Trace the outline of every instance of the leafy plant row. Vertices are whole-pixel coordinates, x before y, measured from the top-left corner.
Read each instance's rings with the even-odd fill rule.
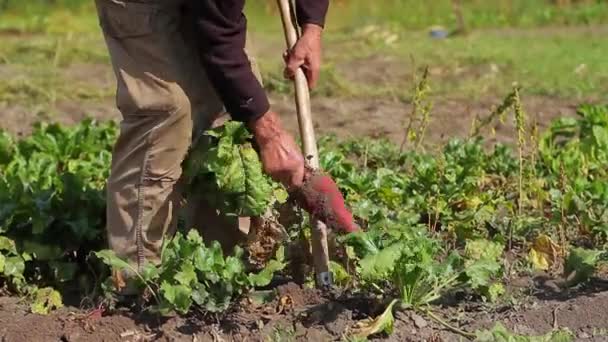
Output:
[[[388,141],[367,139],[341,140],[327,136],[320,141],[322,167],[333,175],[365,231],[343,237],[346,259],[332,264],[339,284],[397,300],[401,306],[423,309],[456,290],[481,300],[496,301],[504,292],[503,279],[535,268],[551,272],[564,271],[571,286],[588,281],[603,258],[608,232],[608,106],[580,106],[577,117],[557,119],[542,134],[529,126],[515,94],[502,110],[513,109],[519,137],[516,151],[498,143],[490,149],[481,137],[449,141],[439,152],[424,152],[418,141],[414,150],[406,151]],[[38,124],[31,136],[18,141],[6,133],[0,133],[0,265],[6,287],[23,292],[27,284],[64,290],[77,287],[91,293],[97,289],[105,269],[91,260],[91,251],[108,264],[120,268],[129,267],[104,249],[104,186],[117,129],[116,124],[85,121],[74,127]],[[289,260],[276,259],[261,274],[248,274],[243,267],[241,252],[225,257],[216,244],[203,244],[203,238],[194,233],[183,233],[165,244],[162,264],[138,272],[139,288],[152,294],[159,310],[185,312],[196,306],[209,311],[221,311],[244,292],[267,283],[274,272],[281,270]],[[206,199],[228,213],[256,215],[285,200],[285,193],[261,173],[261,166],[247,131],[240,124],[232,123],[210,132],[192,151],[184,166],[193,191],[215,195]],[[505,250],[517,256],[515,263],[505,263]]]
[[[391,283],[407,305],[426,304],[438,298],[441,292],[464,284],[487,299],[494,299],[503,292],[500,280],[505,274],[503,251],[508,250],[518,253],[520,270],[535,268],[550,271],[561,265],[567,273],[579,272],[571,285],[588,280],[603,255],[608,228],[608,108],[604,106],[581,106],[577,118],[565,118],[554,121],[547,131],[536,137],[536,144],[530,141],[519,157],[504,145],[498,144],[488,151],[481,138],[450,141],[439,154],[404,152],[389,142],[366,140],[339,142],[331,138],[324,141],[321,156],[324,167],[336,177],[356,215],[366,227],[366,232],[348,236],[343,240],[351,247],[361,280],[384,289]]]

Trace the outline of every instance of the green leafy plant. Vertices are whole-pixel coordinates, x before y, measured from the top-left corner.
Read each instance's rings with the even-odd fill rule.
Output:
[[[61,294],[57,291],[49,287],[37,289],[32,293],[34,298],[30,306],[32,312],[34,313],[46,315],[52,310],[61,308],[63,305]]]
[[[574,336],[568,329],[560,329],[553,331],[541,336],[528,336],[515,334],[506,329],[502,324],[498,323],[490,330],[483,330],[476,333],[477,336],[475,341],[482,342],[567,342],[574,341]]]
[[[465,269],[464,274],[466,275],[469,286],[473,289],[478,291],[491,301],[495,301],[499,295],[504,292],[502,284],[491,281],[501,274],[502,268],[501,261],[502,253],[504,248],[503,244],[483,239],[468,240],[464,251],[465,257],[464,265]]]
[[[394,242],[382,248],[378,247],[379,242],[375,242],[372,233],[357,233],[344,240],[363,256],[359,260],[358,274],[363,281],[376,287],[385,287],[391,284],[400,295],[401,303],[406,306],[419,307],[431,303],[440,298],[445,291],[456,286],[466,286],[473,290],[477,290],[488,296],[490,289],[494,296],[501,292],[492,282],[493,278],[500,274],[501,266],[498,260],[502,253],[502,245],[484,240],[475,240],[469,241],[463,257],[455,252],[449,253],[446,257],[441,257],[443,252],[436,240],[429,237],[421,230],[414,228],[402,232]]]
[[[18,252],[14,241],[4,236],[0,236],[0,271],[4,279],[8,280],[10,286],[19,291],[22,289],[25,284],[25,279],[24,275],[25,267],[25,261],[30,259],[29,255],[25,253],[21,254]]]
[[[595,272],[600,261],[605,252],[598,250],[591,250],[580,248],[572,248],[569,252],[564,264],[564,273],[567,277],[569,286],[588,281]]]
[[[406,305],[416,307],[429,304],[440,298],[444,290],[449,289],[458,283],[459,274],[456,269],[460,260],[456,254],[452,254],[442,262],[435,261],[437,252],[433,247],[431,241],[421,241],[421,245],[412,246],[411,250],[405,251],[397,261],[393,276],[396,282],[397,288],[401,296],[402,303]]]
[[[223,212],[243,216],[260,216],[277,198],[285,200],[286,195],[281,193],[280,187],[265,175],[257,153],[253,146],[250,133],[242,123],[236,122],[227,122],[225,125],[206,131],[204,135],[192,149],[184,163],[184,173],[186,177],[186,182],[191,185],[188,192],[192,194],[204,194],[203,198]]]
[[[10,158],[3,158],[0,170],[0,232],[15,242],[15,248],[10,252],[21,255],[27,254],[32,265],[30,269],[42,274],[41,278],[51,280],[57,285],[73,279],[78,272],[89,272],[85,262],[87,252],[102,247],[105,201],[104,188],[109,169],[111,150],[117,131],[114,123],[100,124],[90,120],[86,120],[75,126],[68,128],[55,124],[37,124],[30,137],[17,141],[1,137],[1,150],[10,151]],[[20,262],[18,269],[22,272],[25,266]]]
[[[147,264],[141,271],[134,270],[126,261],[119,258],[110,250],[105,250],[94,253],[108,265],[115,269],[131,271],[136,276],[135,280],[142,293],[149,290],[156,301],[154,309],[164,314],[174,311],[185,314],[195,305],[208,312],[220,312],[226,310],[234,300],[250,289],[256,286],[265,286],[269,284],[275,272],[282,270],[286,266],[282,248],[278,251],[275,259],[270,261],[264,269],[258,273],[246,273],[242,257],[242,250],[237,247],[232,255],[225,257],[218,242],[212,242],[210,246],[206,246],[197,231],[192,230],[185,236],[179,233],[164,245],[160,265]]]
[[[565,256],[565,269],[572,285],[588,282],[605,256],[602,252],[608,242],[608,161],[605,138],[608,127],[608,106],[586,105],[578,108],[578,117],[555,120],[543,134],[513,148],[498,144],[491,146],[480,137],[451,140],[432,153],[419,149],[404,151],[387,139],[339,139],[330,136],[319,139],[321,168],[332,174],[364,230],[338,239],[346,245],[347,268],[335,261],[331,264],[337,279],[354,291],[369,292],[426,313],[446,294],[462,290],[475,300],[495,301],[505,292],[501,278],[528,271],[519,253],[505,275],[503,248],[521,251],[543,235],[556,240],[550,254],[535,248],[531,259],[549,272],[553,262]],[[111,266],[130,269],[127,263],[100,249],[104,247],[104,191],[117,125],[86,120],[72,127],[50,124],[37,124],[30,136],[20,139],[0,131],[0,278],[6,288],[34,300],[36,290],[51,287],[60,292],[82,280],[84,293],[95,287],[91,268],[98,275],[97,265],[87,264],[87,257],[92,251]],[[214,242],[205,243],[193,233],[166,242],[161,263],[132,271],[141,292],[152,296],[156,310],[186,312],[194,308],[219,312],[250,289],[268,285],[273,273],[282,270],[286,261],[277,256],[261,273],[249,274],[244,270],[240,249],[227,258]],[[209,131],[197,142],[184,162],[184,175],[189,186],[188,201],[203,197],[228,215],[257,215],[286,199],[286,191],[265,176],[251,136],[241,123],[230,123]],[[37,313],[58,306],[53,293],[43,290]],[[526,139],[524,111],[519,108],[516,137]],[[419,145],[427,122],[419,114],[419,125],[412,146]],[[517,92],[509,95],[501,111],[515,106]],[[540,262],[551,255],[552,262]]]

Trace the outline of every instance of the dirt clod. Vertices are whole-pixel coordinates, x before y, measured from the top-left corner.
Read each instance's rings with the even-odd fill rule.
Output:
[[[313,289],[306,288],[291,282],[286,284],[282,285],[277,288],[278,296],[280,298],[285,297],[289,297],[293,303],[294,307],[300,307],[308,305],[315,305],[321,303],[323,299],[320,294],[317,290]]]
[[[413,321],[415,326],[420,329],[424,328],[429,325],[428,324],[426,320],[422,317],[416,314],[412,314],[411,317],[411,318]]]

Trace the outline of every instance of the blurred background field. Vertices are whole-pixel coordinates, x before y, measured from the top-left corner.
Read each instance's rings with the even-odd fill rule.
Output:
[[[407,114],[415,75],[428,66],[434,109],[431,130],[433,138],[462,134],[470,125],[471,118],[486,112],[516,84],[522,86],[525,102],[541,122],[569,112],[580,102],[600,102],[608,91],[608,65],[605,61],[605,48],[608,44],[608,2],[600,0],[446,0],[432,1],[398,0],[369,1],[357,0],[333,0],[331,5],[325,36],[325,58],[320,86],[314,92],[315,117],[328,118],[319,129],[344,134],[383,135],[397,139],[400,133],[391,122]],[[92,1],[74,0],[1,0],[0,6],[0,110],[8,119],[27,115],[31,120],[0,124],[13,131],[26,132],[30,122],[40,118],[49,118],[72,123],[87,115],[116,118],[118,114],[113,107],[114,82]],[[295,128],[289,83],[282,78],[281,54],[284,47],[275,1],[248,0],[246,12],[254,45],[253,49],[274,104],[288,119],[291,128]],[[450,35],[443,39],[431,38],[429,31],[439,27]],[[454,120],[454,124],[446,128],[445,119]],[[361,119],[368,119],[364,126]]]
[[[601,0],[495,0],[491,1],[479,0],[441,0],[430,2],[414,0],[385,0],[372,2],[361,0],[332,0],[329,27],[342,29],[357,26],[381,23],[404,29],[424,29],[431,25],[456,25],[458,8],[463,12],[467,25],[473,28],[502,27],[532,27],[562,25],[588,25],[605,23],[608,18],[608,4]],[[28,16],[30,20],[17,20],[16,27],[26,30],[45,31],[53,26],[53,19],[65,12],[79,15],[70,19],[92,19],[86,15],[93,9],[92,1],[80,0],[31,0],[26,2],[17,0],[1,0],[0,5],[4,19],[13,16],[17,17]],[[256,18],[269,19],[276,11],[275,0],[248,0],[247,5],[247,14]],[[269,20],[254,23],[257,29],[261,28],[260,24],[269,25]],[[65,23],[54,22],[66,30]],[[16,23],[9,23],[6,27],[10,27]],[[78,24],[73,28],[84,28]]]

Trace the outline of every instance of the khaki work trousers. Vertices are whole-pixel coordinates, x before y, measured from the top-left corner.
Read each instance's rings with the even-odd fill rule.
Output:
[[[116,104],[122,115],[119,136],[114,148],[110,175],[107,185],[107,231],[110,248],[139,267],[148,261],[158,262],[164,237],[172,235],[175,231],[182,201],[179,181],[182,173],[181,164],[192,142],[204,130],[223,120],[224,107],[211,85],[200,62],[193,18],[189,15],[186,0],[96,0],[97,11],[117,81]],[[187,227],[199,229],[207,241],[217,240],[226,248],[231,248],[249,228],[250,218],[224,218],[200,201],[190,198],[183,212]],[[259,78],[255,62],[251,60],[254,71]]]

